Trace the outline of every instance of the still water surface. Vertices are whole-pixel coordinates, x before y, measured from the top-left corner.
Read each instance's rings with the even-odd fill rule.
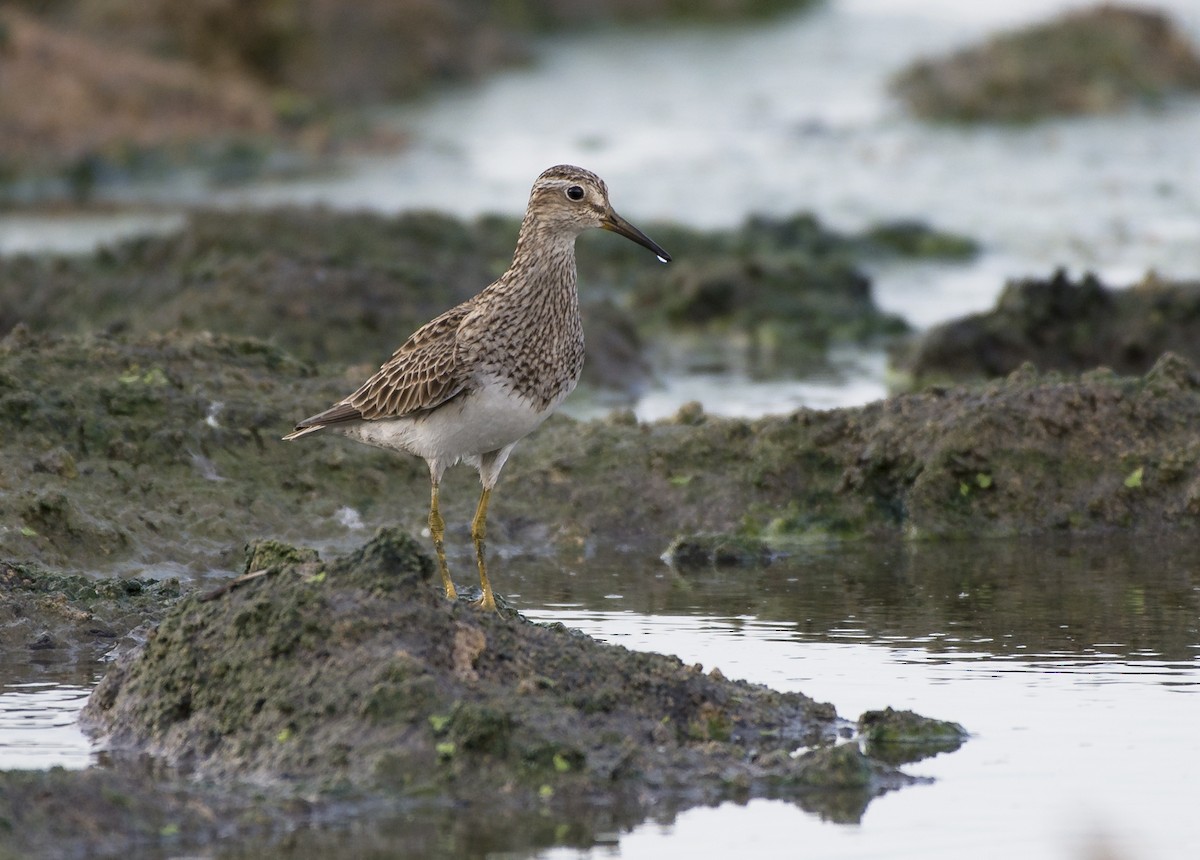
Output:
[[[533,617],[558,620],[631,648],[664,651],[738,677],[832,701],[845,717],[887,704],[962,723],[974,736],[960,751],[909,766],[910,772],[938,780],[874,800],[859,825],[829,824],[780,802],[762,801],[687,812],[671,825],[643,825],[612,848],[594,849],[583,856],[635,858],[687,856],[952,857],[1084,858],[1099,843],[1125,858],[1185,858],[1199,852],[1200,741],[1200,547],[1102,540],[1075,543],[1050,541],[953,546],[846,547],[804,554],[761,570],[674,574],[651,566],[598,572],[591,565],[529,582],[561,593],[562,605],[530,612]],[[579,857],[581,852],[559,848],[543,857]]]

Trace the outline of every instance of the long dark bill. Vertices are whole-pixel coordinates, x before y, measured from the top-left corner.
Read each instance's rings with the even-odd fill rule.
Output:
[[[611,210],[608,216],[600,225],[605,229],[623,236],[635,242],[652,251],[664,263],[671,261],[672,256],[637,228]]]

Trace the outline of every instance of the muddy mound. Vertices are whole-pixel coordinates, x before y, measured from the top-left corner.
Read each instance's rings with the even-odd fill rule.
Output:
[[[0,9],[0,72],[6,83],[0,91],[0,125],[6,139],[2,165],[7,171],[75,166],[76,171],[86,169],[86,160],[106,154],[116,157],[121,150],[179,147],[199,139],[215,140],[230,135],[263,135],[281,132],[268,90],[250,81],[225,74],[204,73],[188,63],[97,43],[75,33],[56,29],[12,7]]]
[[[1164,352],[1171,351],[1193,362],[1200,362],[1200,282],[1163,282],[1153,275],[1125,290],[1108,287],[1091,274],[1074,282],[1061,270],[1049,279],[1026,279],[1008,283],[993,310],[939,325],[926,333],[895,363],[913,377],[914,384],[1004,376],[1028,361],[1043,370],[1079,372],[1102,366],[1121,374],[1144,374]]]
[[[1052,21],[994,37],[985,45],[961,51],[943,60],[922,60],[897,75],[892,88],[917,116],[935,120],[1024,122],[1048,116],[1110,112],[1132,103],[1156,104],[1174,92],[1200,90],[1200,55],[1167,16],[1154,10],[1106,5],[1067,13]]]
[[[207,558],[209,565],[226,552],[240,552],[248,526],[258,523],[270,533],[283,533],[296,511],[281,500],[304,493],[302,463],[316,451],[288,450],[276,438],[311,403],[329,399],[314,383],[310,369],[262,341],[199,334],[150,336],[142,339],[37,337],[19,329],[0,342],[0,425],[8,441],[0,452],[0,515],[9,526],[0,532],[0,555],[79,571],[149,559],[168,560],[186,569],[189,561]],[[317,523],[332,518],[336,505],[305,525],[314,537],[329,531]],[[358,476],[370,482],[370,466]]]
[[[729,532],[783,546],[790,542],[883,536],[972,538],[1069,530],[1084,532],[1116,528],[1157,529],[1200,526],[1200,372],[1183,358],[1168,353],[1143,377],[1120,377],[1105,371],[1074,377],[1038,373],[1028,366],[985,386],[938,389],[895,397],[854,409],[801,412],[751,421],[717,419],[691,413],[682,422],[641,426],[549,424],[506,472],[506,515],[520,517],[527,497],[555,510],[561,537],[585,542],[593,535],[651,536],[669,528],[684,532]],[[637,487],[637,503],[631,503],[629,487]]]
[[[1065,530],[1148,529],[1196,525],[1200,507],[1200,372],[1182,357],[1168,353],[1142,378],[1095,372],[1078,378],[1021,370],[984,386],[934,389],[851,409],[801,412],[751,421],[714,419],[695,409],[675,420],[645,426],[623,421],[582,423],[556,416],[518,447],[505,472],[489,521],[495,547],[547,549],[605,544],[665,548],[677,533],[718,532],[777,543],[871,535],[972,537]],[[36,337],[19,330],[0,343],[0,426],[6,438],[0,461],[0,557],[77,571],[115,570],[143,575],[147,566],[168,565],[172,572],[236,568],[248,533],[309,545],[349,545],[380,524],[420,532],[428,515],[428,476],[424,463],[329,436],[285,444],[279,439],[299,418],[337,399],[353,382],[342,373],[320,374],[260,340],[197,334],[125,337]],[[467,530],[479,489],[473,472],[458,468],[447,473],[441,497],[451,554],[469,550]]]
[[[528,40],[537,34],[626,21],[685,19],[735,20],[758,17],[811,5],[814,0],[705,0],[684,5],[664,0],[608,0],[583,4],[536,0],[511,6],[480,6],[465,0],[360,0],[350,8],[333,0],[282,0],[262,8],[232,0],[211,0],[201,6],[182,0],[63,0],[53,3],[27,3],[92,36],[153,52],[188,59],[198,70],[234,70],[258,82],[337,104],[376,102],[412,96],[434,85],[474,78],[529,56]]]
[[[698,3],[608,1],[583,4],[540,2],[495,6],[460,0],[360,0],[351,6],[332,0],[280,0],[264,4],[214,0],[199,4],[183,0],[15,0],[0,10],[0,125],[6,146],[0,156],[0,199],[87,198],[98,184],[117,187],[131,177],[158,177],[183,165],[199,166],[215,182],[243,181],[254,175],[311,168],[333,150],[396,149],[404,137],[361,111],[364,106],[396,101],[451,82],[477,79],[499,68],[530,60],[532,39],[546,33],[626,20],[717,19],[759,17],[812,4],[813,0],[714,0]]]
[[[703,804],[733,795],[786,797],[839,816],[858,814],[872,796],[913,780],[851,748],[834,746],[845,725],[828,705],[722,677],[670,657],[628,651],[568,631],[474,610],[466,601],[450,603],[439,596],[433,564],[404,533],[385,529],[353,554],[329,563],[269,541],[255,547],[247,567],[269,572],[211,599],[189,596],[175,606],[142,648],[126,655],[98,686],[85,712],[86,721],[110,749],[146,752],[212,781],[326,791],[366,790],[488,804],[490,812],[602,801],[647,808],[660,803]],[[947,724],[919,723],[905,735],[942,732]],[[950,740],[939,749],[957,748],[963,733],[955,729]],[[836,802],[811,799],[832,788]]]

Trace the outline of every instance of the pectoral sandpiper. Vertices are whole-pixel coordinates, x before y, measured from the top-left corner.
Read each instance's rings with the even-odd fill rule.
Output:
[[[584,359],[584,341],[578,302],[574,241],[581,232],[596,227],[615,232],[653,251],[663,263],[672,259],[668,253],[613,210],[605,183],[595,174],[574,166],[562,165],[548,169],[535,180],[510,268],[482,292],[420,327],[363,386],[325,411],[301,421],[284,439],[292,439],[326,428],[361,442],[422,457],[427,463],[431,479],[430,528],[446,597],[457,599],[444,551],[444,521],[439,511],[439,485],[446,468],[462,460],[478,469],[482,488],[471,530],[482,589],[479,607],[495,611],[496,605],[487,574],[484,545],[489,497],[515,444],[539,426],[577,385]]]

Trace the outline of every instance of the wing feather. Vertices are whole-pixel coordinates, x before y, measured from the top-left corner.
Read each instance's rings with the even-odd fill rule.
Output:
[[[472,312],[474,301],[469,301],[449,310],[420,328],[399,347],[387,362],[356,391],[327,410],[304,420],[295,426],[297,432],[345,422],[401,417],[435,408],[461,392],[467,384],[469,372],[463,365],[457,343],[458,332],[463,320]]]

